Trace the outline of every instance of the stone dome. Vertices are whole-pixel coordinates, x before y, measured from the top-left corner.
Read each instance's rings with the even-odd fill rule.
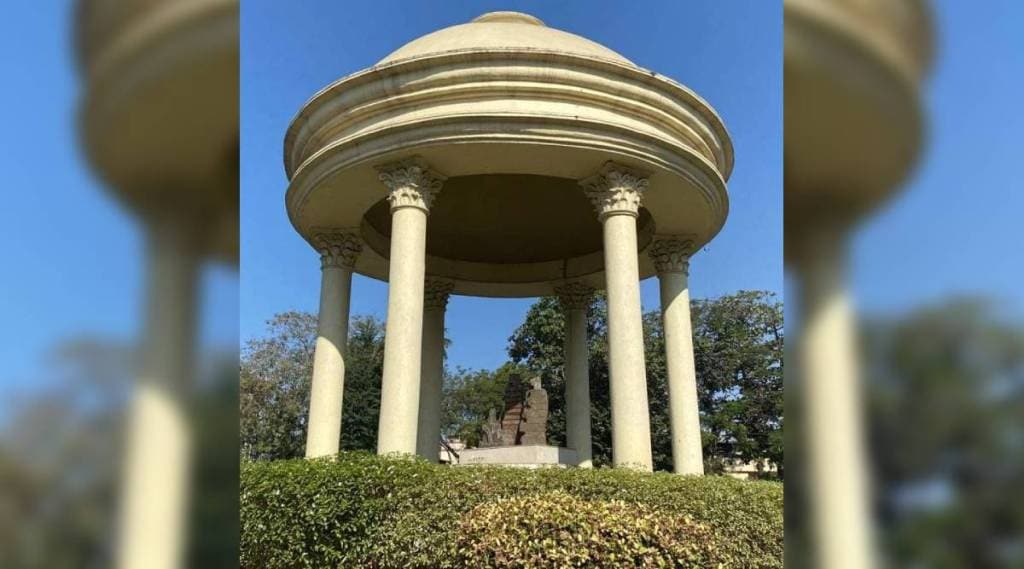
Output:
[[[571,33],[547,27],[542,20],[530,15],[518,12],[501,11],[483,14],[468,23],[453,26],[436,31],[409,42],[380,61],[378,65],[391,63],[396,61],[445,53],[465,51],[530,51],[555,52],[613,61],[628,65],[635,65],[616,52],[595,42]]]

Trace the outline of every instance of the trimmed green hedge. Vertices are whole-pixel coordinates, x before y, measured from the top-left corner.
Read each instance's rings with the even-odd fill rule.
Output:
[[[667,567],[679,565],[690,567],[717,567],[728,561],[718,548],[717,540],[709,528],[684,515],[660,512],[641,504],[632,504],[618,500],[602,501],[586,500],[558,491],[543,494],[503,499],[477,506],[462,518],[456,538],[458,560],[466,567],[594,567],[604,565]]]
[[[691,477],[612,470],[547,469],[533,470],[485,467],[448,468],[413,459],[382,458],[366,453],[344,453],[335,460],[298,460],[244,463],[241,470],[241,564],[242,568],[409,567],[436,568],[487,567],[707,567],[782,568],[783,552],[783,490],[779,483],[739,481],[723,477]]]

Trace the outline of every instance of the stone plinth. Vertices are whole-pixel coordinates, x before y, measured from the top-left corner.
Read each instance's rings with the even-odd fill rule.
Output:
[[[514,446],[468,449],[464,450],[459,453],[458,465],[494,465],[533,468],[549,466],[565,467],[574,466],[578,463],[577,452],[571,449],[542,445],[522,445]]]

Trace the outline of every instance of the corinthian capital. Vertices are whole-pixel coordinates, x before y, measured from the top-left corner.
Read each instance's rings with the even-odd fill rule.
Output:
[[[426,278],[424,285],[424,310],[439,309],[445,309],[447,305],[450,295],[454,287],[454,283],[448,280],[440,279]]]
[[[387,198],[391,205],[392,212],[399,208],[406,207],[415,207],[428,212],[436,196],[441,190],[445,177],[429,168],[426,164],[417,158],[413,158],[377,167],[379,180],[388,188],[389,194]]]
[[[345,230],[319,230],[314,233],[312,240],[313,245],[321,253],[321,268],[340,267],[352,268],[362,250],[362,241],[355,231]]]
[[[637,217],[642,199],[642,194],[648,186],[648,180],[645,174],[613,162],[607,162],[598,173],[585,179],[580,182],[587,196],[591,200],[600,219],[616,214],[625,214]]]
[[[688,274],[689,264],[689,258],[695,249],[695,242],[691,239],[683,237],[659,237],[649,246],[648,253],[655,266],[656,270],[659,274],[677,272]]]
[[[565,310],[581,309],[585,309],[589,308],[594,292],[593,288],[581,282],[570,282],[560,286],[554,287],[554,291]]]

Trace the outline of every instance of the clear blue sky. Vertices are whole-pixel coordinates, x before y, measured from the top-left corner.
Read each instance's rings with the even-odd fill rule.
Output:
[[[282,140],[291,117],[313,93],[334,80],[371,65],[401,45],[434,30],[467,21],[489,10],[519,10],[538,16],[550,26],[582,35],[612,48],[639,65],[672,77],[693,89],[717,108],[735,141],[736,167],[730,182],[731,214],[722,233],[691,264],[691,286],[694,297],[713,297],[744,289],[782,290],[781,3],[754,1],[725,3],[716,1],[656,2],[526,2],[517,1],[431,2],[363,2],[246,0],[243,12],[242,234],[241,333],[243,340],[263,334],[265,321],[277,312],[290,309],[317,311],[320,272],[317,255],[292,229],[285,214],[284,195],[287,182],[282,165]],[[497,300],[458,296],[451,300],[446,323],[452,343],[448,364],[490,368],[504,362],[507,338],[522,321],[532,299]],[[352,295],[352,313],[385,316],[387,288],[385,283],[355,276]],[[657,282],[651,278],[641,285],[645,308],[657,307]]]
[[[976,3],[946,0],[935,2],[937,44],[937,58],[926,88],[926,104],[930,122],[928,143],[922,161],[903,193],[866,224],[854,242],[853,257],[854,291],[860,306],[871,311],[897,311],[925,302],[933,302],[957,292],[980,293],[1002,300],[1006,312],[1018,318],[1024,316],[1024,187],[1019,171],[1024,158],[1024,112],[1020,111],[1024,96],[1024,3],[1008,0],[987,3],[981,11]]]
[[[3,204],[0,208],[0,265],[3,269],[0,292],[0,385],[30,388],[46,380],[48,355],[60,341],[83,334],[130,342],[136,339],[141,328],[143,257],[141,234],[134,220],[119,206],[92,176],[77,146],[75,115],[79,86],[72,56],[71,1],[13,3],[5,8],[0,24],[0,72],[5,84],[0,91],[0,169],[4,174]],[[206,345],[235,346],[238,335],[238,277],[235,271],[219,268],[204,275],[201,337]]]
[[[272,313],[291,308],[315,311],[319,273],[315,254],[293,233],[284,215],[281,143],[287,122],[308,96],[328,82],[372,63],[405,41],[496,8],[532,12],[554,26],[587,36],[694,88],[719,109],[736,141],[737,167],[730,184],[733,211],[721,235],[692,264],[694,295],[715,296],[743,288],[781,289],[781,72],[781,12],[776,3],[696,1],[654,3],[542,2],[402,3],[344,4],[335,2],[247,0],[243,16],[243,277],[240,283],[230,270],[211,271],[204,282],[202,337],[220,344],[232,343],[240,327],[243,339],[259,334]],[[48,352],[59,340],[83,333],[132,340],[140,328],[142,253],[138,228],[93,179],[76,146],[73,126],[78,84],[71,57],[69,1],[13,4],[0,24],[0,61],[6,88],[0,91],[0,166],[5,174],[4,204],[0,209],[0,264],[4,269],[0,309],[5,326],[0,327],[0,383],[30,386],[39,379]],[[927,88],[931,135],[922,164],[904,193],[863,228],[854,244],[854,290],[863,309],[901,308],[962,290],[998,294],[1019,314],[1024,307],[1024,190],[1015,172],[1022,158],[1024,71],[1023,3],[1003,0],[980,12],[967,3],[948,0],[937,3],[939,55]],[[452,302],[448,330],[453,339],[452,364],[490,366],[503,360],[506,340],[530,302],[458,298]],[[387,289],[382,283],[356,278],[353,311],[383,315]],[[643,285],[645,305],[655,307],[654,282]]]

